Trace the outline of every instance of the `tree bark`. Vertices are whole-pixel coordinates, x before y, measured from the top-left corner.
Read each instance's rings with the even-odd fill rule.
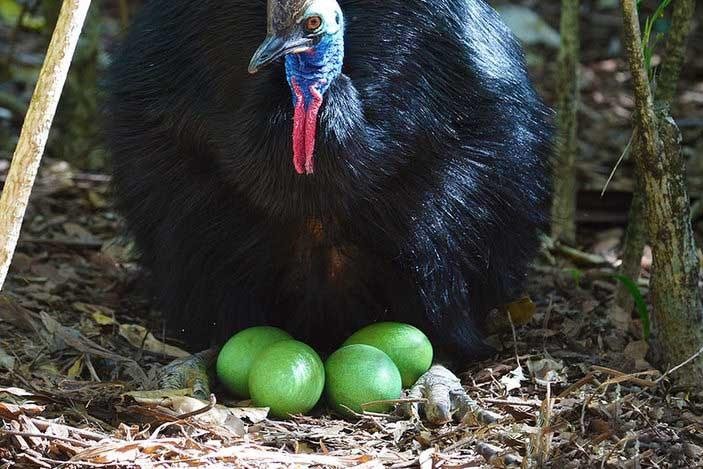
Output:
[[[620,269],[620,275],[632,279],[636,284],[640,277],[642,269],[642,259],[647,237],[645,222],[645,203],[641,178],[636,174],[632,201],[628,216],[628,224],[624,239],[624,247]],[[616,289],[614,303],[620,308],[619,312],[623,315],[616,314],[613,318],[618,327],[626,330],[631,322],[631,316],[634,306],[634,299],[631,293],[623,283],[619,282]],[[631,154],[641,151],[638,138],[633,139]]]
[[[669,109],[674,98],[681,69],[684,63],[686,43],[691,29],[691,20],[695,6],[693,0],[675,1],[672,17],[672,25],[668,36],[663,60],[654,91],[655,110]],[[644,200],[640,175],[636,175],[636,184],[634,190],[632,206],[628,218],[628,226],[624,244],[624,252],[622,258],[621,274],[636,281],[640,277],[642,254],[647,241],[644,216]],[[634,301],[628,289],[620,282],[615,295],[615,303],[629,316],[634,306]],[[634,137],[632,147],[633,152],[641,152],[639,139]]]
[[[679,76],[685,59],[686,44],[692,28],[692,20],[695,9],[695,0],[676,0],[673,4],[673,8],[671,26],[667,41],[663,60],[655,92],[655,107],[660,108],[659,104],[669,108],[674,98],[679,80]]]
[[[552,237],[573,245],[576,240],[575,214],[576,210],[576,190],[574,166],[578,151],[577,134],[578,123],[577,116],[579,97],[579,0],[562,0],[561,21],[561,44],[558,62],[558,138],[554,172],[554,197],[552,209]]]
[[[635,153],[635,159],[644,188],[647,226],[653,252],[653,266],[651,286],[653,309],[653,330],[663,366],[673,366],[685,361],[697,352],[703,344],[703,309],[699,286],[699,266],[690,218],[690,203],[686,188],[684,163],[680,150],[680,134],[667,109],[656,111],[644,60],[636,0],[622,0],[625,45],[633,80],[636,109],[635,114],[642,151]],[[697,360],[677,376],[682,384],[697,386],[703,383],[703,361]],[[676,0],[675,5],[676,13],[687,25],[677,24],[688,33],[694,8],[694,0]]]
[[[0,289],[4,283],[19,236],[23,218],[45,146],[74,51],[90,4],[90,0],[65,0],[30,104],[0,200]]]

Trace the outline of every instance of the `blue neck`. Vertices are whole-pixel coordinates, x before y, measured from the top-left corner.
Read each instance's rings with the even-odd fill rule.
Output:
[[[290,54],[286,56],[285,61],[286,76],[289,84],[293,90],[291,79],[295,78],[296,82],[302,89],[306,107],[313,100],[309,88],[314,85],[321,94],[325,93],[334,79],[341,74],[344,57],[344,46],[343,31],[338,33],[333,35],[324,35],[319,43],[310,51],[297,54]],[[295,93],[292,93],[294,107],[297,103]]]

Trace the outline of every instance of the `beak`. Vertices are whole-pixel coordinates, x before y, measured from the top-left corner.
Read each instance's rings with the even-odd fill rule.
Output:
[[[290,53],[299,53],[308,50],[312,44],[312,40],[306,38],[286,37],[269,34],[253,55],[248,68],[249,73],[253,74],[278,59]]]

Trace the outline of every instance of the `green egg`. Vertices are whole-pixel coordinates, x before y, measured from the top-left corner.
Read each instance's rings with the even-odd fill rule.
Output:
[[[372,346],[361,344],[356,344],[343,347],[332,354],[326,361],[325,368],[327,379],[325,388],[327,398],[332,407],[342,413],[349,413],[349,409],[360,414],[364,410],[376,412],[388,412],[392,406],[388,404],[377,404],[370,406],[365,406],[362,410],[362,405],[373,401],[394,400],[399,398],[402,392],[401,377],[397,368],[391,359],[382,351]]]
[[[286,332],[276,327],[263,326],[249,328],[241,331],[234,335],[222,348],[217,358],[216,369],[218,378],[229,391],[238,397],[246,399],[250,397],[249,386],[249,375],[252,364],[259,354],[268,348],[273,344],[282,340],[289,340],[293,338]]]
[[[373,346],[386,353],[396,365],[401,375],[403,387],[408,388],[416,383],[421,376],[428,371],[432,364],[433,356],[433,350],[432,345],[426,335],[416,327],[407,324],[394,322],[383,322],[371,324],[354,333],[343,345],[362,344]]]
[[[286,418],[293,414],[304,414],[310,411],[318,402],[322,394],[325,383],[325,371],[324,366],[318,354],[311,348],[302,342],[291,340],[284,340],[272,345],[256,359],[252,366],[249,378],[249,388],[255,405],[263,407],[269,407],[272,415],[282,418]]]

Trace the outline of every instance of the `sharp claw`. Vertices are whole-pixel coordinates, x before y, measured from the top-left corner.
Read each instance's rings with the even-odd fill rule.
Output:
[[[425,407],[425,416],[430,423],[436,425],[441,425],[452,421],[451,403],[446,395],[441,396],[437,394],[436,398],[431,396],[428,400],[428,402]]]
[[[452,407],[454,410],[454,415],[455,419],[464,423],[471,424],[477,423],[469,419],[472,414],[471,410],[477,405],[475,401],[469,397],[463,389],[460,391],[454,391],[449,394],[452,402]]]
[[[498,422],[505,417],[502,415],[483,408],[462,389],[454,391],[451,396],[455,419],[467,425],[485,425]]]
[[[458,389],[463,392],[460,381],[456,376],[443,366],[435,365],[428,372],[425,376],[425,380],[427,391],[427,397],[428,401],[425,407],[425,413],[429,422],[435,424],[443,424],[452,421],[454,411],[451,396]]]
[[[477,402],[470,398],[463,388],[459,379],[451,371],[440,365],[434,365],[405,395],[411,399],[423,399],[427,402],[422,406],[415,402],[407,404],[401,407],[402,412],[409,417],[419,418],[420,409],[424,409],[424,415],[430,423],[438,425],[447,423],[453,420],[457,420],[470,424],[480,424],[493,423],[502,419],[501,415],[482,409]]]
[[[398,411],[407,418],[417,421],[421,420],[420,415],[420,402],[423,398],[423,386],[417,383],[409,390],[404,392],[403,397],[411,401],[400,405]]]

